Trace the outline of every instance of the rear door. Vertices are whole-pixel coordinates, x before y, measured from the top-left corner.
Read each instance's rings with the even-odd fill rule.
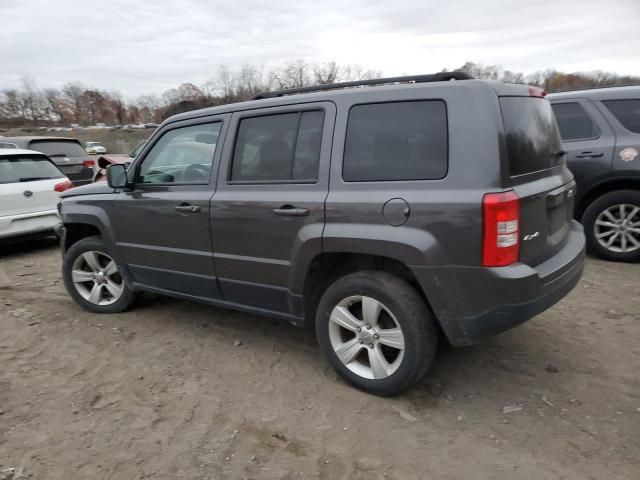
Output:
[[[20,215],[56,209],[59,193],[54,190],[55,185],[64,181],[64,176],[56,166],[47,157],[36,155],[0,155],[0,216]]]
[[[216,193],[212,200],[211,215],[215,262],[219,281],[225,300],[279,313],[301,314],[299,297],[291,295],[289,277],[294,259],[321,252],[321,239],[324,226],[324,204],[328,190],[329,157],[336,107],[330,102],[319,102],[234,113],[225,147]]]
[[[520,199],[520,221],[519,230],[521,242],[520,261],[530,265],[536,265],[550,257],[563,247],[570,230],[576,188],[572,175],[566,167],[558,128],[549,102],[542,97],[526,96],[503,96],[500,100],[505,135],[507,168],[509,177],[508,181]]]
[[[563,144],[563,148],[567,153],[566,158],[568,167],[574,175],[578,186],[578,196],[587,191],[592,183],[597,183],[601,178],[609,173],[612,167],[612,158],[615,142],[615,134],[593,103],[587,99],[564,99],[551,103],[558,124]]]
[[[35,139],[30,141],[28,148],[43,153],[52,159],[64,174],[77,186],[92,182],[94,160],[90,159],[88,155],[82,146],[77,140],[73,139],[59,138],[61,139],[50,138],[46,139]]]

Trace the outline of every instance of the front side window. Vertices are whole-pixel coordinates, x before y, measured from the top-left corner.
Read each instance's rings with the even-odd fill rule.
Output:
[[[634,133],[640,133],[640,99],[630,99],[628,100],[610,100],[602,102],[624,127]]]
[[[599,136],[598,129],[584,109],[580,104],[573,102],[571,103],[560,103],[552,104],[552,108],[556,118],[560,132],[561,137],[563,141],[568,141],[586,139],[592,139]]]
[[[324,111],[318,110],[245,118],[240,121],[234,152],[230,180],[250,182],[290,181],[311,182],[317,180],[324,115]]]
[[[208,183],[211,173],[214,154],[222,122],[211,123],[179,128],[169,131],[163,135],[147,154],[138,170],[136,177],[136,183],[158,184],[177,183]]]
[[[447,118],[445,102],[438,100],[403,102],[357,105],[351,108],[348,121],[343,164],[343,180],[348,181],[423,180],[443,178],[447,173],[448,141]]]

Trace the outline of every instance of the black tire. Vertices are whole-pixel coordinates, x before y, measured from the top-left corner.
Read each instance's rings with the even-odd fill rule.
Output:
[[[317,337],[322,351],[338,374],[355,387],[372,394],[386,396],[398,394],[408,389],[425,375],[433,360],[437,349],[438,335],[433,316],[425,300],[408,282],[387,272],[373,271],[363,271],[348,275],[339,279],[325,291],[318,305],[315,324]],[[342,301],[353,296],[371,297],[381,303],[395,317],[394,321],[401,328],[404,339],[404,353],[394,372],[384,378],[366,378],[355,373],[340,360],[332,344],[330,331],[331,315],[334,308]],[[366,352],[365,363],[370,357],[367,348],[355,346]],[[353,333],[357,340],[358,333]]]
[[[112,257],[111,253],[99,235],[82,239],[71,246],[66,252],[63,259],[63,263],[62,272],[64,284],[69,294],[74,300],[74,301],[87,310],[96,313],[118,313],[128,310],[134,303],[138,295],[129,288],[123,280],[122,282],[123,290],[121,295],[118,300],[107,305],[99,305],[86,300],[79,292],[72,279],[73,264],[78,257],[87,252],[92,251],[101,252]]]
[[[582,222],[584,227],[589,251],[603,259],[611,261],[628,262],[636,262],[640,261],[640,248],[627,252],[616,252],[609,249],[600,243],[596,237],[595,224],[598,217],[603,211],[614,206],[624,204],[640,207],[640,191],[632,190],[618,190],[602,195],[592,202],[586,209],[582,218]],[[635,218],[640,219],[640,211]],[[640,239],[640,234],[634,237]]]

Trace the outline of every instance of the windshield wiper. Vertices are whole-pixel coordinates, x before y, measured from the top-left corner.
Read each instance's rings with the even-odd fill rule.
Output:
[[[43,180],[48,180],[53,178],[55,177],[22,177],[18,179],[20,183],[21,182],[25,182]]]

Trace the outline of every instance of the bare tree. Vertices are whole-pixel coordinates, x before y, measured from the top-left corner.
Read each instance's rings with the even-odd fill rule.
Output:
[[[305,60],[299,59],[300,60],[291,61],[284,65],[284,66],[271,71],[270,76],[271,81],[275,84],[278,89],[287,89],[304,87],[312,85],[312,68]]]

